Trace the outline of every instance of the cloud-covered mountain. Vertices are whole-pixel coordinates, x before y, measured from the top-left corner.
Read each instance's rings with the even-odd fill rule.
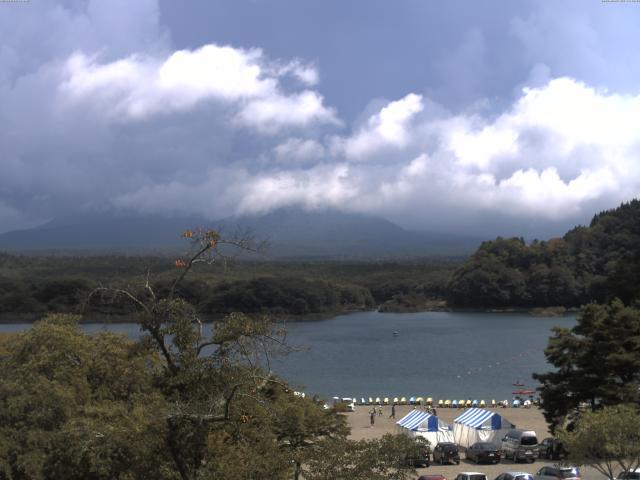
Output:
[[[626,2],[571,1],[401,2],[401,6],[381,0],[306,2],[283,0],[276,2],[194,0],[187,5],[161,0],[44,0],[37,2],[4,2],[0,19],[0,232],[28,227],[71,212],[117,210],[143,215],[204,216],[209,219],[241,214],[262,214],[285,207],[324,208],[382,216],[408,228],[426,230],[435,224],[447,231],[486,236],[521,234],[524,225],[533,236],[544,236],[551,222],[556,233],[588,220],[591,212],[613,207],[640,194],[640,131],[636,126],[640,113],[638,28],[640,9]]]
[[[28,252],[42,251],[125,252],[178,252],[186,246],[180,236],[182,231],[198,226],[211,226],[220,230],[225,235],[232,236],[239,232],[249,232],[258,240],[265,240],[269,246],[263,254],[268,257],[322,258],[355,257],[363,258],[378,257],[394,258],[423,256],[464,255],[476,249],[480,242],[477,238],[453,235],[408,231],[382,218],[359,214],[345,213],[335,210],[310,211],[294,208],[278,209],[265,215],[233,217],[211,222],[198,217],[170,218],[155,216],[116,217],[112,216],[72,218],[51,222],[33,229],[14,231],[0,235],[0,249]]]

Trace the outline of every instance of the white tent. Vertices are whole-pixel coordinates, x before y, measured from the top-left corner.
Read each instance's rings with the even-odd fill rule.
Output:
[[[453,435],[456,443],[466,448],[476,442],[490,442],[500,446],[502,439],[509,430],[515,428],[515,425],[505,419],[498,413],[478,408],[471,408],[466,410],[463,414],[454,419]]]
[[[451,427],[437,417],[426,412],[415,409],[397,422],[398,427],[405,433],[422,437],[429,441],[432,447],[441,442],[453,442],[453,432]]]

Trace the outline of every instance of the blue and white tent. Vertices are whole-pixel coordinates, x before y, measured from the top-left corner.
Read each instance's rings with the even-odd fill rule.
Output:
[[[471,408],[464,411],[461,415],[454,419],[453,435],[456,443],[464,447],[468,447],[476,442],[489,442],[500,445],[502,439],[510,429],[511,430],[516,426],[496,412],[478,408]]]
[[[405,433],[415,436],[420,436],[428,440],[433,447],[440,442],[453,442],[453,431],[451,427],[437,417],[421,410],[415,409],[397,422],[398,427]]]

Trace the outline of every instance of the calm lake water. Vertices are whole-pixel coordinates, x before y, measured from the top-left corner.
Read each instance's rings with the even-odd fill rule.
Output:
[[[272,361],[272,369],[302,390],[326,397],[339,396],[374,397],[419,396],[449,399],[511,399],[515,381],[520,380],[533,389],[536,385],[531,378],[532,372],[543,372],[549,369],[543,353],[553,326],[572,327],[576,321],[574,316],[559,318],[532,317],[526,314],[425,312],[396,314],[392,313],[362,312],[320,321],[287,323],[288,344],[305,349]],[[140,336],[138,325],[131,323],[117,324],[91,324],[81,326],[87,333],[108,330],[122,332],[133,338]],[[0,325],[0,331],[18,331],[30,328],[28,324]]]

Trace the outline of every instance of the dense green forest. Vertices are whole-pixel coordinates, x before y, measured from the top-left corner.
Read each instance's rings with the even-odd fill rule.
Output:
[[[640,298],[640,201],[634,200],[615,209],[596,214],[588,227],[576,227],[560,238],[544,241],[534,241],[528,244],[521,238],[499,238],[482,244],[476,253],[455,272],[449,286],[448,297],[449,304],[454,307],[490,308],[563,306],[576,307],[592,301],[605,302],[617,296],[627,304]]]
[[[307,262],[259,261],[237,261],[226,264],[198,265],[187,280],[181,283],[177,293],[207,315],[215,316],[237,311],[305,318],[313,318],[351,311],[379,308],[386,311],[418,310],[442,304],[451,275],[461,261],[456,259],[430,259],[408,262],[381,262],[311,261]],[[176,273],[175,259],[164,257],[89,256],[85,257],[55,256],[23,256],[0,254],[0,317],[6,321],[36,319],[47,313],[83,313],[85,319],[109,320],[131,315],[131,305],[118,298],[105,302],[98,297],[87,303],[90,292],[101,285],[135,290],[142,289],[149,273],[155,291],[160,295],[166,294]]]
[[[561,238],[527,243],[521,238],[501,238],[483,243],[468,261],[456,258],[397,261],[240,261],[198,266],[180,286],[177,293],[204,314],[214,317],[235,311],[303,318],[314,318],[352,311],[379,309],[383,311],[412,311],[448,308],[527,308],[558,306],[573,308],[592,301],[606,302],[617,296],[628,304],[640,298],[640,201],[635,200],[594,216],[589,226],[573,228]],[[162,295],[167,293],[175,274],[175,259],[157,256],[27,256],[0,254],[0,318],[7,321],[36,319],[48,313],[82,313],[87,320],[108,320],[130,315],[131,306],[120,298],[106,302],[98,298],[87,301],[90,293],[99,286],[142,289],[149,274],[155,291]]]

